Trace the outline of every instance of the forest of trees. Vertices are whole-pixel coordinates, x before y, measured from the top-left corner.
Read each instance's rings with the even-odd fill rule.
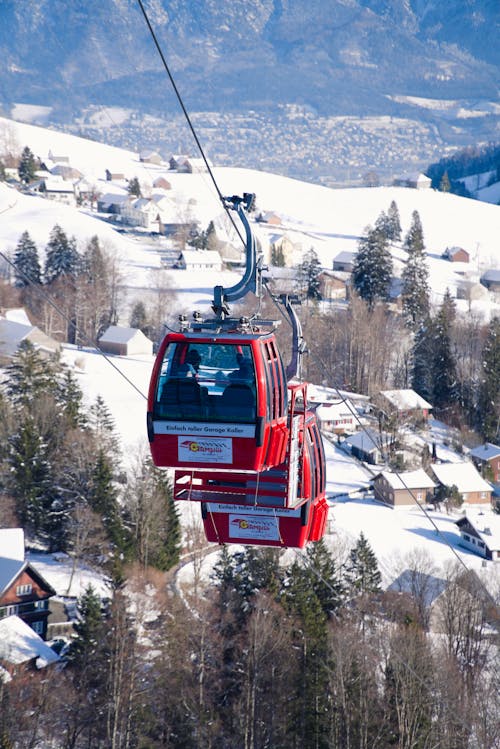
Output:
[[[467,197],[471,196],[459,180],[467,176],[483,174],[488,172],[492,172],[491,183],[500,182],[500,145],[496,143],[489,143],[481,146],[469,146],[443,158],[437,162],[430,164],[426,171],[427,176],[431,179],[433,188],[452,192]]]
[[[51,668],[0,684],[0,746],[12,748],[56,746],[60,749],[130,749],[183,748],[364,749],[494,749],[500,741],[497,639],[489,625],[499,613],[475,576],[452,564],[443,571],[441,594],[433,607],[433,560],[415,554],[397,562],[411,579],[410,592],[381,591],[378,563],[363,534],[349,547],[329,549],[322,541],[285,558],[279,550],[248,548],[232,553],[224,546],[207,582],[179,592],[173,578],[156,579],[146,572],[129,576],[127,586],[115,583],[109,603],[105,607],[90,586],[81,598],[75,637],[63,658],[64,668]],[[139,601],[148,587],[149,608]]]

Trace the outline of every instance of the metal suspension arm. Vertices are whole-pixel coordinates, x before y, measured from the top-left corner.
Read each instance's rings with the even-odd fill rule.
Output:
[[[280,294],[280,301],[288,315],[292,326],[293,339],[292,340],[292,354],[291,359],[286,368],[287,382],[294,378],[300,378],[301,372],[302,355],[306,352],[306,344],[303,336],[301,324],[293,306],[293,298],[286,294]]]
[[[218,318],[223,319],[229,315],[228,303],[243,298],[247,293],[252,292],[259,298],[261,294],[262,280],[262,267],[263,257],[257,240],[253,234],[246,213],[251,210],[255,203],[255,194],[244,192],[243,197],[235,196],[224,198],[225,205],[229,208],[237,211],[239,217],[245,229],[246,239],[246,261],[245,272],[241,280],[234,286],[227,288],[217,285],[214,289],[214,298],[212,308]]]

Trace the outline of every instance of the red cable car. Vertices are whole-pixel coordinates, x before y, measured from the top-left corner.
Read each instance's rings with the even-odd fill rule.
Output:
[[[309,541],[319,540],[324,533],[328,508],[325,496],[325,457],[315,414],[307,408],[306,385],[287,385],[297,374],[304,347],[300,325],[289,298],[284,295],[279,299],[293,324],[293,358],[285,370],[273,335],[278,322],[230,318],[227,302],[242,298],[250,291],[260,297],[262,264],[245,212],[251,209],[255,195],[224,199],[227,206],[237,211],[246,231],[246,271],[240,282],[229,289],[215,286],[213,307],[216,317],[205,320],[196,312],[190,327],[184,316],[180,317],[180,331],[169,333],[162,342],[153,368],[148,397],[147,425],[152,457],[156,466],[175,468],[174,498],[200,501],[207,539],[221,543],[232,542],[264,545],[302,547]]]

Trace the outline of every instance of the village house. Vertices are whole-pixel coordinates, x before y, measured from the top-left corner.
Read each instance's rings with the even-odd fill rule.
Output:
[[[176,265],[178,269],[189,270],[211,270],[218,271],[222,270],[222,260],[218,251],[212,250],[184,250],[180,253]]]
[[[0,621],[5,617],[16,615],[43,639],[46,638],[49,613],[49,599],[57,593],[52,587],[33,566],[25,560],[24,533],[20,528],[0,529]]]
[[[345,300],[348,295],[348,285],[347,278],[351,274],[340,274],[342,273],[328,270],[322,270],[318,277],[319,285],[319,290],[322,300],[326,301]]]
[[[446,248],[442,256],[443,258],[447,259],[451,262],[457,263],[458,262],[469,263],[470,259],[470,254],[464,249],[460,247],[455,246],[450,248]]]
[[[283,233],[275,233],[269,236],[269,252],[266,261],[276,266],[281,266],[291,267],[294,262],[294,254],[300,249],[293,242],[287,234]],[[283,262],[276,262],[280,260]]]
[[[273,266],[272,265],[263,271],[263,277],[275,294],[282,294],[280,293],[293,294],[297,290],[297,268]]]
[[[393,182],[394,186],[404,187],[416,189],[429,189],[431,186],[432,180],[423,173],[415,173],[413,174],[405,175],[395,178]]]
[[[169,170],[178,170],[184,164],[186,160],[188,160],[189,156],[185,154],[172,154],[169,160]]]
[[[30,342],[39,353],[43,355],[50,355],[61,350],[61,344],[48,336],[38,328],[30,323],[26,314],[23,316],[15,316],[15,312],[20,313],[24,310],[9,310],[0,315],[0,361],[9,359],[14,356],[23,341]]]
[[[474,463],[484,477],[485,473],[491,473],[491,480],[495,483],[500,482],[500,447],[490,443],[486,443],[470,450],[470,455]]]
[[[104,213],[116,215],[121,214],[122,206],[131,200],[130,195],[124,192],[122,193],[105,193],[99,196],[97,202],[97,211],[100,213]]]
[[[153,182],[153,187],[157,189],[170,190],[172,189],[172,186],[170,182],[163,176],[158,176]]]
[[[153,351],[153,343],[140,329],[110,325],[99,339],[98,344],[100,350],[106,353],[124,356],[139,355],[151,355]]]
[[[178,163],[177,167],[177,171],[183,173],[197,174],[204,173],[208,171],[204,158],[200,158],[186,157],[182,163]],[[213,165],[211,161],[207,159],[208,165],[211,169]]]
[[[469,504],[491,504],[492,487],[488,482],[484,480],[475,467],[472,462],[460,462],[458,463],[452,463],[432,464],[431,469],[438,483],[443,486],[449,488],[456,486],[461,495],[463,502]]]
[[[29,191],[40,195],[48,199],[72,206],[76,206],[76,197],[73,182],[67,181],[58,175],[51,175],[36,181],[29,186]]]
[[[486,559],[494,561],[500,560],[500,516],[490,512],[478,512],[468,508],[465,512],[464,516],[457,520],[455,524],[459,528],[461,539],[461,545]]]
[[[375,465],[385,462],[387,453],[388,453],[394,441],[393,437],[385,432],[381,433],[372,429],[367,428],[362,431],[348,437],[344,441],[341,445],[349,448],[352,455],[360,461]]]
[[[2,669],[8,674],[7,679],[12,678],[22,673],[42,669],[56,663],[60,659],[57,654],[36,632],[17,615],[10,615],[0,620],[0,682],[6,677],[2,675]]]
[[[105,171],[105,175],[106,181],[117,182],[125,182],[126,180],[125,174],[117,172],[112,172],[111,170],[107,169]]]
[[[281,217],[277,214],[271,211],[265,212],[260,212],[256,220],[260,223],[264,223],[273,226],[281,226],[282,222]]]
[[[335,434],[347,434],[355,432],[359,422],[356,410],[353,404],[348,399],[339,399],[335,402],[322,402],[317,408],[316,413],[321,423],[321,428],[326,431],[332,432]]]
[[[347,251],[341,251],[333,260],[333,270],[338,271],[345,272],[351,274],[354,268],[356,253]]]
[[[483,274],[480,279],[480,283],[489,291],[495,294],[500,294],[500,269],[490,269]]]
[[[140,162],[150,164],[161,165],[163,162],[161,155],[157,151],[151,150],[143,150],[139,156]]]
[[[412,389],[397,389],[390,390],[380,391],[379,395],[382,403],[382,407],[385,407],[390,413],[395,415],[399,420],[411,418],[415,419],[422,418],[427,421],[433,406]]]
[[[394,506],[411,505],[417,502],[424,505],[428,503],[433,495],[436,485],[423,469],[417,469],[417,470],[395,473],[388,471],[381,471],[373,480],[373,485],[375,498],[389,505]]]

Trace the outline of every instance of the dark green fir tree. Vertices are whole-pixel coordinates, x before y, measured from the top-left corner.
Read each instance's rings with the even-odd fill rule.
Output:
[[[36,158],[30,148],[27,145],[22,152],[18,169],[19,177],[22,182],[26,184],[30,183],[35,179],[38,166]]]
[[[15,285],[19,288],[23,288],[28,286],[41,284],[41,268],[37,249],[36,245],[26,230],[21,236],[16,247],[14,258],[14,267]]]
[[[350,590],[351,596],[355,597],[359,595],[379,593],[381,586],[381,575],[378,565],[377,559],[368,541],[362,532],[361,532],[355,546],[351,551],[345,570],[346,576]]]
[[[46,258],[44,270],[44,277],[45,283],[49,284],[63,276],[76,276],[81,269],[79,256],[76,247],[76,242],[74,238],[69,239],[63,230],[59,225],[55,225],[52,229],[46,249]]]
[[[317,301],[321,299],[320,284],[320,277],[322,266],[315,249],[312,246],[309,251],[304,256],[302,262],[298,268],[297,281],[301,294],[307,299]]]
[[[390,205],[387,214],[388,237],[390,241],[398,242],[401,240],[402,230],[401,226],[399,210],[397,205],[395,201],[393,200]]]
[[[489,324],[482,354],[482,367],[478,403],[478,428],[484,439],[498,444],[500,436],[500,318],[494,317]]]
[[[407,261],[402,274],[402,296],[403,314],[407,327],[413,330],[419,329],[429,316],[430,306],[429,274],[420,221],[416,210],[413,215],[412,227],[405,240],[405,245],[408,255]]]
[[[390,286],[392,274],[392,261],[387,236],[380,229],[368,227],[364,236],[359,243],[353,271],[353,284],[360,297],[366,301],[370,308],[378,301],[387,301],[389,297]]]

